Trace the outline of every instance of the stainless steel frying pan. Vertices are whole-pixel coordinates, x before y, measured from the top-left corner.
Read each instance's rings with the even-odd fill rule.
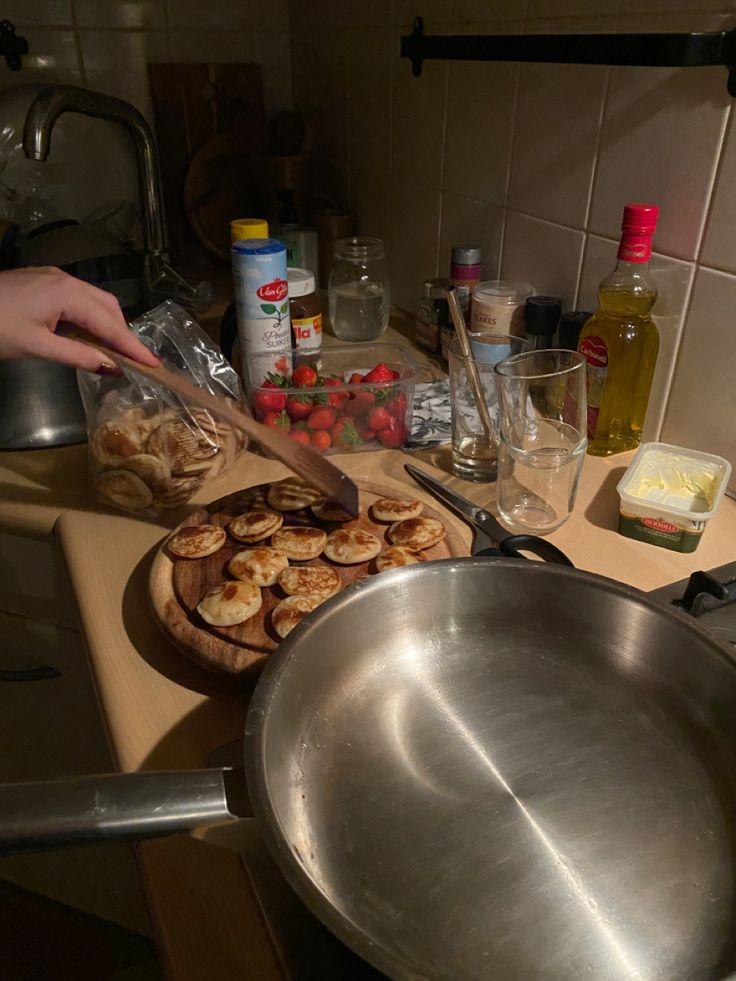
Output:
[[[632,589],[574,569],[501,557],[423,563],[357,582],[303,622],[270,659],[251,702],[245,734],[245,762],[251,805],[273,854],[300,897],[343,941],[392,978],[411,979],[700,979],[726,978],[736,967],[736,668],[732,654],[695,622]],[[8,848],[83,837],[161,833],[229,813],[224,781],[235,779],[232,770],[120,776],[77,781],[71,803],[68,784],[56,784],[56,800],[49,803],[48,788],[0,787],[0,838]],[[148,787],[132,821],[129,782]]]

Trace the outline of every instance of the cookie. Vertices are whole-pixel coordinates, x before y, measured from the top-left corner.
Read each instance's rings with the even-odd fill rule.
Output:
[[[281,573],[288,570],[289,561],[287,555],[279,549],[264,546],[240,551],[233,556],[228,565],[228,571],[236,578],[240,580],[250,582],[259,587],[266,587],[275,585]]]
[[[209,524],[202,525],[188,526],[178,531],[167,543],[169,551],[180,558],[193,559],[203,558],[212,554],[219,550],[226,540],[226,532],[221,526]]]
[[[92,434],[90,441],[90,446],[92,454],[99,463],[106,466],[119,466],[122,460],[144,452],[146,433],[139,420],[127,421],[115,420],[102,423]]]
[[[353,530],[343,529],[338,529],[328,536],[324,549],[324,554],[331,560],[340,564],[357,564],[375,558],[380,552],[382,547],[381,542],[374,534],[358,529]]]
[[[387,548],[376,557],[375,563],[378,572],[383,572],[391,569],[413,564],[418,563],[420,560],[416,553],[403,546],[394,545]]]
[[[271,484],[267,496],[269,506],[279,511],[292,511],[315,505],[323,500],[322,492],[296,477],[290,477],[285,480]]]
[[[418,551],[430,548],[445,537],[445,529],[441,522],[432,518],[419,517],[400,521],[391,525],[388,532],[388,537],[393,544],[402,545],[412,550]]]
[[[219,584],[208,592],[197,605],[197,610],[205,621],[214,626],[231,626],[241,623],[255,615],[261,608],[262,598],[260,589],[252,583],[240,581],[236,582],[228,581]]]
[[[229,533],[240,542],[253,543],[261,541],[268,537],[278,530],[283,523],[283,516],[276,512],[268,510],[260,510],[256,511],[247,511],[231,520],[228,526]]]
[[[291,566],[283,570],[278,577],[278,582],[282,589],[289,595],[320,595],[325,599],[335,594],[340,588],[342,580],[337,570],[325,565],[318,566]]]
[[[272,624],[279,637],[284,638],[311,612],[325,600],[322,596],[313,594],[288,596],[275,607],[272,612]]]
[[[289,526],[281,528],[272,534],[271,541],[273,546],[283,550],[289,558],[298,561],[304,561],[315,558],[321,553],[327,540],[326,532],[317,528],[306,526]]]
[[[151,505],[153,498],[152,490],[135,474],[127,470],[117,469],[105,471],[98,476],[95,482],[95,490],[100,499],[123,509],[135,511],[143,510]]]
[[[371,505],[371,512],[374,519],[381,522],[392,523],[402,520],[419,517],[423,509],[422,503],[413,499],[403,499],[399,500],[387,498],[380,498]]]

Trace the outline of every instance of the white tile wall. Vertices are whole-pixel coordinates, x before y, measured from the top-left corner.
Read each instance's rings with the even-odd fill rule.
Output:
[[[427,62],[419,80],[412,77],[409,64],[398,57],[399,36],[410,31],[414,14],[423,14],[426,33],[548,33],[724,30],[736,25],[734,0],[482,0],[427,0],[419,7],[408,0],[391,0],[388,66],[385,51],[361,50],[361,85],[376,83],[376,99],[354,101],[355,79],[341,98],[348,103],[349,152],[332,159],[333,175],[361,224],[387,240],[396,300],[413,309],[424,277],[447,274],[452,242],[481,242],[485,251],[485,274],[531,280],[539,290],[559,293],[569,307],[595,307],[597,284],[614,263],[623,205],[631,200],[651,200],[662,208],[652,266],[660,293],[655,310],[661,344],[646,433],[657,436],[664,417],[667,437],[698,443],[696,431],[723,409],[734,433],[736,425],[726,381],[710,384],[710,373],[726,379],[736,356],[717,361],[699,351],[714,348],[729,324],[728,345],[736,334],[731,326],[736,300],[736,278],[706,270],[706,266],[736,274],[736,123],[725,140],[733,102],[726,92],[725,68],[669,69]],[[311,53],[301,42],[316,23],[334,48],[344,47],[349,30],[362,27],[365,4],[345,4],[338,23],[332,19],[335,0],[308,0],[309,19],[300,0],[290,0],[295,80],[307,74]],[[698,398],[687,410],[672,407],[691,388]],[[706,304],[702,282],[719,284]],[[296,103],[308,106],[311,96],[302,99],[295,84]],[[322,105],[340,127],[328,98]]]

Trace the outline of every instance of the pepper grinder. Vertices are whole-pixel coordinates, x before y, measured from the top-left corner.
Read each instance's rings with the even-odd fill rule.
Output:
[[[525,336],[530,345],[532,350],[541,349],[548,349],[554,347],[554,339],[561,316],[561,302],[559,298],[550,296],[535,296],[528,297],[525,304],[524,317]]]

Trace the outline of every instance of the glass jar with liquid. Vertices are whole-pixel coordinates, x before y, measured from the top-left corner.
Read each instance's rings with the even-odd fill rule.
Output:
[[[386,266],[383,242],[377,238],[350,237],[339,240],[335,246],[335,260],[329,276],[328,291],[330,322],[335,336],[344,341],[366,341],[378,339],[388,326],[390,306],[390,282]]]

